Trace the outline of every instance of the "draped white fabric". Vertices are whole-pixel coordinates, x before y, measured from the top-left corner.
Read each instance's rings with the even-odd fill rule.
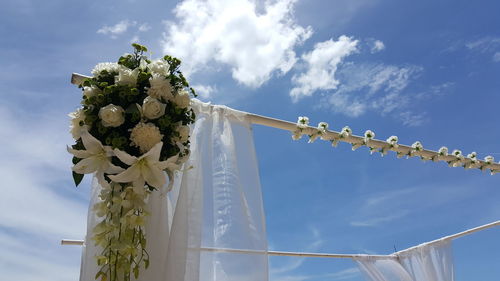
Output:
[[[173,190],[167,194],[164,190],[150,194],[148,205],[151,213],[146,226],[148,244],[147,249],[152,263],[148,270],[142,270],[138,281],[268,281],[267,242],[259,176],[250,122],[245,114],[225,107],[208,105],[195,101],[193,106],[197,115],[197,119],[191,130],[191,157],[185,164],[185,172],[177,174]],[[81,281],[92,281],[97,271],[94,257],[97,251],[90,239],[92,229],[98,221],[90,208],[88,223],[87,240],[82,259]],[[251,254],[209,252],[200,250],[201,247],[248,249],[255,252]],[[91,206],[97,201],[100,187],[94,182],[91,201]]]
[[[398,253],[397,258],[389,256],[387,258],[379,257],[362,256],[354,258],[360,269],[365,275],[367,280],[376,281],[454,281],[454,275],[451,242],[450,240],[443,240],[436,242],[423,244],[405,251]]]

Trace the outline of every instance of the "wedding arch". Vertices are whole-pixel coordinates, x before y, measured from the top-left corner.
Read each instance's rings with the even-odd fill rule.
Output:
[[[328,130],[328,123],[320,122],[317,127],[310,126],[308,117],[299,117],[296,123],[276,119],[203,102],[191,97],[197,95],[179,70],[180,61],[169,56],[153,61],[143,55],[147,48],[134,43],[134,54],[123,55],[117,63],[99,63],[89,76],[73,73],[71,82],[83,89],[82,108],[72,114],[72,133],[76,143],[67,150],[74,155],[73,173],[75,184],[79,184],[84,174],[93,174],[93,184],[87,224],[86,240],[62,240],[63,245],[83,245],[80,280],[200,281],[268,280],[268,256],[287,256],[337,258],[349,258],[356,262],[368,280],[443,281],[454,281],[451,240],[485,229],[500,225],[500,220],[387,255],[341,254],[268,251],[259,174],[251,127],[255,124],[290,131],[294,140],[306,135],[312,143],[318,138],[332,143],[345,142],[352,145],[353,150],[363,146],[383,155],[393,150],[398,157],[419,157],[425,161],[444,161],[452,167],[477,168],[495,174],[500,172],[500,166],[490,155],[480,160],[475,152],[465,155],[455,148],[450,154],[445,146],[436,151],[428,150],[418,141],[410,145],[398,144],[398,136],[391,136],[385,141],[375,139],[375,133],[369,129],[361,136],[354,135],[348,126],[339,131]]]

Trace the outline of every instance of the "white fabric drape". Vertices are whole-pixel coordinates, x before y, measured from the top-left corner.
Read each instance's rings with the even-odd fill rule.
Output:
[[[423,244],[405,251],[398,252],[397,257],[388,256],[387,258],[379,257],[375,258],[368,256],[362,256],[354,258],[358,265],[360,271],[364,273],[367,279],[373,281],[454,281],[454,271],[452,257],[451,240],[442,240],[437,242]]]
[[[250,122],[245,114],[225,107],[208,105],[195,100],[193,105],[197,118],[191,132],[191,157],[185,164],[185,171],[178,174],[172,191],[166,195],[165,191],[151,193],[148,204],[151,213],[146,226],[148,244],[147,249],[151,260],[150,269],[141,271],[139,281],[267,281],[268,275],[267,239],[259,176]],[[97,271],[94,256],[97,250],[90,239],[92,229],[98,221],[90,208],[88,223],[87,240],[82,259],[81,281],[92,281]],[[200,250],[201,247],[248,249],[255,253],[250,254],[209,252]],[[99,185],[94,182],[90,206],[98,201]]]

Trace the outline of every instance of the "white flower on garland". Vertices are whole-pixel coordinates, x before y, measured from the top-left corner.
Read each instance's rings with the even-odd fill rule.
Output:
[[[419,152],[421,152],[423,149],[423,145],[418,141],[417,141],[412,144],[411,149],[408,153],[408,157],[411,157]]]
[[[131,145],[139,148],[142,154],[148,151],[158,143],[162,141],[163,136],[158,128],[154,124],[141,122],[136,125],[131,131],[130,139],[131,141]]]
[[[141,69],[137,68],[133,70],[125,68],[119,69],[118,76],[115,76],[115,83],[118,85],[126,85],[130,86],[135,87],[137,83],[138,73],[139,75],[140,70]]]
[[[183,90],[178,91],[176,95],[174,97],[174,103],[181,108],[187,108],[190,104],[191,100],[189,94],[186,90],[182,89]]]
[[[145,183],[160,190],[166,183],[166,176],[163,170],[175,170],[178,166],[175,164],[179,155],[171,157],[165,161],[159,161],[162,146],[164,142],[160,142],[155,145],[146,153],[139,157],[132,156],[125,152],[117,149],[114,150],[115,155],[124,163],[130,166],[129,168],[117,175],[109,176],[111,180],[121,183],[133,183],[134,192],[141,194],[145,193],[144,187]]]
[[[97,95],[102,93],[102,90],[97,87],[98,86],[93,85],[90,87],[87,86],[83,88],[83,94],[87,99],[94,96],[98,96]]]
[[[486,156],[484,159],[484,160],[486,163],[486,164],[490,165],[494,163],[494,157],[489,155],[490,156]]]
[[[147,68],[154,74],[159,74],[163,76],[168,76],[169,74],[170,65],[165,60],[159,59],[160,60],[156,60],[147,65]]]
[[[75,111],[67,115],[71,118],[70,131],[70,132],[75,140],[76,140],[80,139],[82,130],[88,130],[89,126],[88,125],[84,125],[85,115],[82,108],[80,108]]]
[[[320,122],[317,127],[317,132],[313,133],[314,134],[309,135],[309,139],[308,143],[312,143],[313,142],[319,137],[324,135],[325,134],[328,127],[328,124],[325,122]],[[324,138],[322,137],[321,137],[322,139]]]
[[[373,131],[369,130],[367,130],[366,132],[365,130],[364,137],[364,144],[368,144],[369,141],[375,137],[375,133]]]
[[[112,148],[108,146],[103,146],[101,142],[94,137],[86,130],[82,130],[81,139],[86,150],[78,150],[67,147],[68,152],[81,159],[78,163],[73,166],[72,170],[77,173],[82,174],[87,174],[96,172],[99,179],[104,173],[111,174],[115,174],[124,170],[120,167],[116,166],[111,163],[111,158],[113,154]]]
[[[297,127],[299,127],[301,129],[307,128],[307,127],[309,124],[309,118],[305,116],[300,116],[299,118],[298,116]]]
[[[343,138],[344,138],[348,137],[352,135],[352,129],[351,131],[350,127],[346,126],[344,127],[343,127],[340,133],[340,137]]]
[[[456,149],[454,150],[453,150],[451,155],[455,156],[456,158],[456,160],[449,161],[448,164],[453,167],[456,167],[461,166],[462,161],[464,158],[463,154],[462,156],[462,151]]]
[[[141,106],[142,115],[151,120],[156,119],[164,115],[165,111],[166,105],[162,103],[158,100],[150,96],[149,96],[144,99],[142,107]]]
[[[121,65],[117,63],[103,62],[105,63],[98,63],[91,72],[95,77],[99,77],[103,71],[105,71],[111,74],[112,73],[118,73],[120,69],[121,69],[125,68]]]
[[[162,97],[166,100],[170,100],[173,98],[172,91],[172,85],[170,84],[170,80],[165,78],[162,74],[154,73],[153,73],[151,78],[149,79],[150,85],[150,87],[147,92],[148,95],[155,98],[160,100]]]
[[[326,133],[326,129],[327,130],[329,126],[328,123],[324,122],[321,122],[319,123],[317,128],[320,133],[321,131],[321,135],[322,134]]]
[[[440,156],[447,156],[448,154],[448,148],[444,146],[442,147],[438,150],[439,157]]]
[[[101,108],[98,115],[102,122],[103,126],[108,127],[117,127],[123,124],[125,120],[124,115],[124,110],[122,107],[111,104]]]
[[[474,167],[478,162],[477,158],[477,154],[476,152],[472,152],[467,155],[467,159],[471,160],[470,161],[470,162],[465,164],[464,167],[464,168],[469,169]]]
[[[390,137],[385,141],[390,145],[391,148],[397,148],[398,146],[398,137],[396,136],[392,136]]]

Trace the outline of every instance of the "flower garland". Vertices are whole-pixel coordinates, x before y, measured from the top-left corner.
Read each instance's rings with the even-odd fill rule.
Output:
[[[94,227],[92,239],[101,250],[95,260],[100,268],[94,279],[115,281],[130,280],[132,276],[138,278],[141,267],[148,268],[150,261],[146,250],[145,223],[149,214],[146,205],[149,195],[156,190],[165,188],[168,192],[172,187],[174,174],[189,157],[189,125],[195,121],[195,115],[190,106],[190,95],[197,96],[179,69],[181,62],[176,58],[169,56],[152,61],[144,55],[148,48],[138,44],[132,44],[135,53],[122,55],[116,63],[99,63],[92,71],[93,77],[84,80],[80,87],[83,91],[82,106],[70,115],[71,119],[70,131],[76,143],[67,149],[73,156],[73,176],[76,186],[80,183],[84,175],[94,173],[102,189],[99,196],[100,201],[92,207],[101,221]]]
[[[450,167],[463,167],[466,169],[477,168],[481,170],[489,169],[492,175],[500,172],[499,168],[492,165],[499,165],[494,162],[493,156],[486,156],[483,161],[477,160],[477,152],[472,152],[465,157],[460,150],[453,150],[451,154],[448,154],[448,148],[443,146],[439,149],[437,153],[425,150],[421,142],[417,141],[406,149],[405,146],[399,145],[397,136],[391,136],[385,142],[374,140],[375,134],[372,130],[366,130],[363,137],[352,136],[352,130],[347,126],[343,127],[340,132],[327,131],[329,125],[324,122],[320,122],[316,128],[309,126],[309,118],[304,116],[299,116],[296,124],[296,128],[292,133],[292,140],[299,140],[303,135],[309,135],[309,143],[314,142],[318,137],[331,142],[332,146],[336,147],[339,141],[349,142],[352,146],[352,151],[362,146],[366,146],[370,149],[370,153],[380,152],[382,156],[386,155],[389,151],[396,151],[398,159],[405,156],[410,157],[418,156],[424,161],[430,160],[435,162],[438,161],[446,161]]]

